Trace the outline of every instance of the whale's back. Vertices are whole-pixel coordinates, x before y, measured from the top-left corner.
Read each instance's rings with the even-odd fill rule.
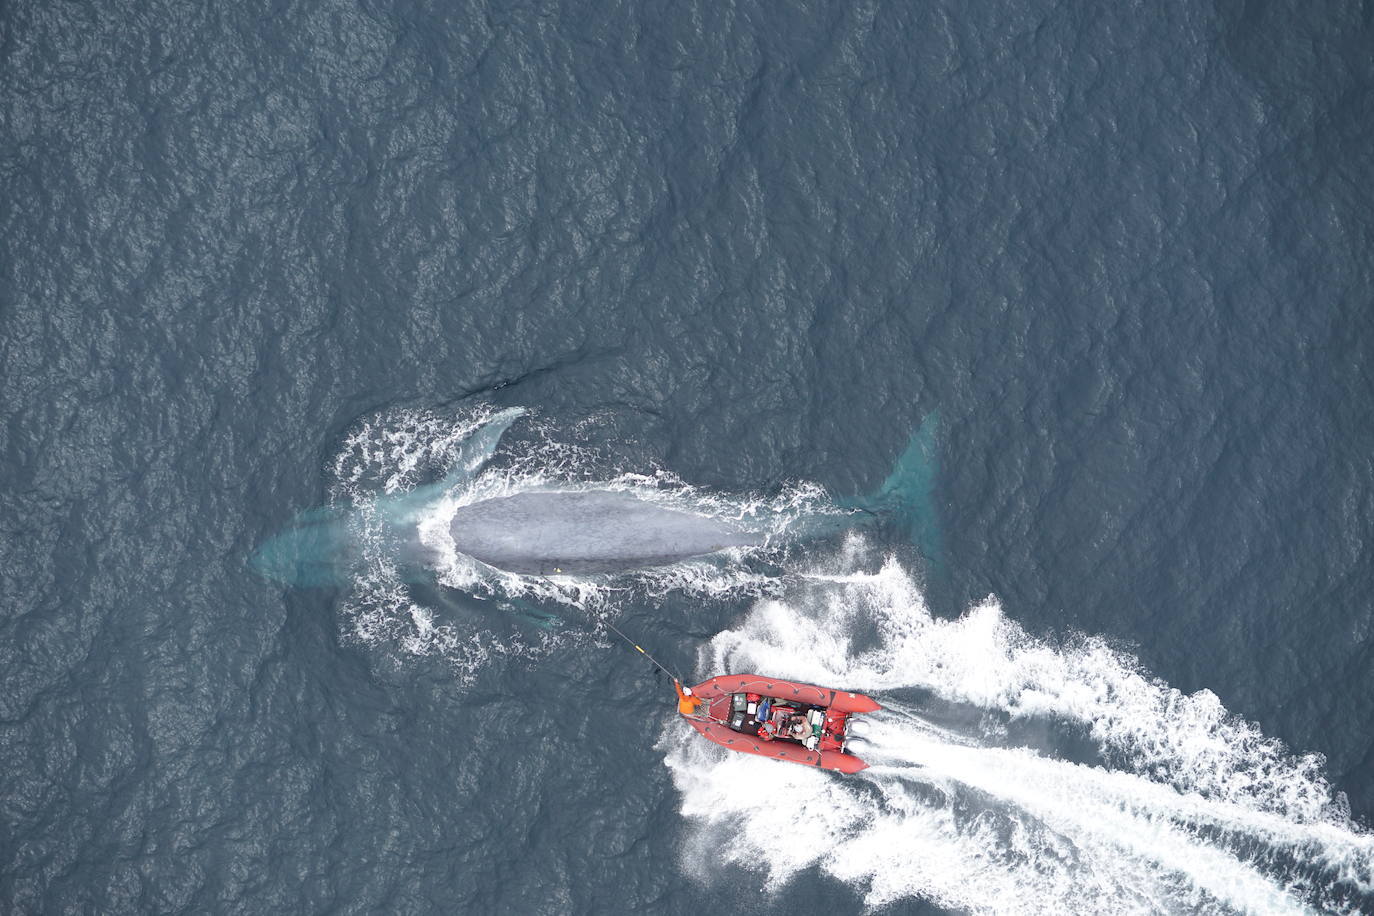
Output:
[[[665,508],[620,490],[530,492],[481,501],[458,509],[449,526],[457,550],[492,566],[521,574],[582,573],[617,573],[640,567],[657,566],[735,546],[752,546],[761,539],[726,520]]]

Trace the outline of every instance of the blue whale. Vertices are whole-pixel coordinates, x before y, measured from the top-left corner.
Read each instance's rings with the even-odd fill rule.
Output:
[[[730,548],[762,546],[767,536],[730,520],[663,507],[624,491],[595,489],[578,491],[536,491],[485,500],[457,509],[448,528],[457,551],[499,569],[522,574],[615,574],[638,568],[660,566]]]
[[[722,515],[719,500],[657,499],[658,492],[613,484],[548,485],[459,505],[445,527],[455,551],[498,570],[523,575],[613,575],[666,565],[735,548],[746,549],[829,534],[844,528],[895,520],[906,528],[928,558],[938,552],[928,491],[933,475],[934,449],[929,421],[913,438],[884,485],[864,500],[832,501],[808,511],[775,510]],[[265,542],[252,557],[251,565],[268,579],[296,586],[345,585],[355,556],[350,525],[351,507],[327,507],[302,513],[290,528]],[[400,494],[380,496],[375,510],[396,543],[398,556],[420,569],[435,564],[434,548],[421,542],[418,524],[449,496],[476,478],[491,458],[506,430],[525,413],[514,407],[495,414],[464,441],[448,475],[441,481]]]

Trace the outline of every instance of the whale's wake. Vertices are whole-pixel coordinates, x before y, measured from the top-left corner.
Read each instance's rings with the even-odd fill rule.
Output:
[[[860,889],[871,906],[917,896],[960,910],[1025,912],[1300,911],[1311,909],[1360,911],[1374,895],[1374,837],[1350,820],[1344,801],[1325,781],[1319,756],[1295,756],[1225,709],[1210,692],[1184,696],[1142,672],[1131,657],[1093,638],[1059,646],[1032,639],[988,601],[954,622],[932,618],[912,577],[892,561],[862,573],[863,544],[854,538],[836,567],[795,581],[782,599],[762,601],[739,628],[718,635],[703,652],[703,671],[750,670],[864,690],[892,707],[863,723],[858,751],[873,767],[852,778],[720,751],[673,728],[665,738],[667,760],[691,826],[689,870],[700,875],[702,862],[727,860],[761,869],[775,886],[813,866]]]

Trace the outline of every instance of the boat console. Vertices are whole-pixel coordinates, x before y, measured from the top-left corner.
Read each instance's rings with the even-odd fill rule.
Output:
[[[818,707],[801,704],[789,705],[774,702],[771,698],[745,693],[731,694],[731,708],[728,726],[734,731],[751,735],[761,735],[760,729],[766,729],[771,735],[770,740],[779,740],[792,742],[813,750],[820,746],[825,729],[826,717],[825,711]],[[806,730],[798,735],[794,719],[797,715],[804,716]]]

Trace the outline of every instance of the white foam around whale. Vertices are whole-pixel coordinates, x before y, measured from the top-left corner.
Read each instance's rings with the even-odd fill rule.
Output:
[[[749,561],[780,556],[777,537],[799,518],[842,514],[817,486],[798,484],[771,495],[720,494],[691,487],[668,472],[630,473],[613,469],[587,449],[562,442],[536,420],[522,420],[528,435],[517,448],[503,450],[502,461],[486,467],[480,461],[436,491],[430,482],[473,460],[471,444],[514,412],[477,408],[455,417],[423,411],[392,411],[361,422],[350,434],[329,468],[331,505],[348,509],[349,542],[357,547],[343,604],[344,636],[399,654],[443,657],[461,678],[468,679],[492,656],[536,656],[571,635],[566,631],[503,630],[498,634],[468,618],[458,621],[421,600],[406,568],[406,554],[417,546],[398,542],[397,530],[416,532],[428,568],[437,584],[487,599],[561,604],[584,614],[609,615],[626,594],[649,597],[675,591],[704,598],[767,594],[777,582]],[[732,522],[758,535],[756,544],[617,575],[595,574],[527,575],[496,568],[458,551],[449,524],[460,509],[490,500],[554,490],[566,492],[583,488],[620,494],[662,509]],[[397,527],[397,511],[414,517],[409,528]]]

